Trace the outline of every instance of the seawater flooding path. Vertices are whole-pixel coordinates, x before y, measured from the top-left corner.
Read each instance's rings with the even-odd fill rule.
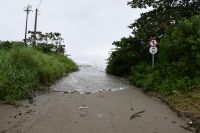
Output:
[[[114,76],[108,75],[103,71],[93,67],[85,65],[81,65],[80,67],[79,65],[80,71],[78,72],[73,73],[57,82],[52,88],[54,91],[66,93],[73,93],[75,92],[81,94],[95,93],[99,92],[108,91],[114,91],[126,89],[131,87],[129,83],[128,85],[125,80]]]
[[[23,101],[21,108],[15,108],[12,106],[4,105],[0,105],[0,132],[5,133],[189,133],[191,132],[182,128],[187,122],[177,117],[177,115],[158,99],[154,97],[150,97],[145,95],[140,91],[132,86],[125,80],[112,76],[106,75],[104,72],[88,66],[80,66],[80,71],[73,73],[57,82],[52,88],[55,92],[47,93],[36,97],[32,106],[27,101]]]

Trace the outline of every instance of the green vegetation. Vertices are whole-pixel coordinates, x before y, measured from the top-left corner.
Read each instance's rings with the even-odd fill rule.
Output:
[[[13,103],[14,101],[23,99],[27,98],[32,91],[38,90],[40,85],[46,85],[53,82],[65,74],[67,74],[70,72],[78,70],[78,68],[74,62],[70,59],[62,54],[55,52],[45,53],[37,49],[37,47],[33,48],[32,47],[24,46],[23,43],[17,42],[1,42],[0,45],[0,100],[3,100],[9,103]]]
[[[199,6],[196,2],[186,1],[174,1],[166,2],[161,0],[159,1],[139,1],[135,0],[128,3],[134,8],[144,8],[147,6],[152,6],[153,10],[143,14],[141,16],[135,23],[130,26],[133,30],[134,37],[123,38],[119,41],[114,42],[113,45],[116,47],[108,60],[107,72],[119,76],[123,76],[128,77],[133,84],[139,87],[143,87],[147,90],[154,90],[166,95],[177,94],[187,92],[199,88],[200,84],[200,16],[193,16],[200,12],[199,8],[195,8]],[[159,42],[159,52],[156,56],[156,66],[152,71],[151,64],[151,55],[148,50],[149,50],[149,42],[151,37],[156,37]],[[182,10],[188,9],[186,13]],[[176,13],[171,12],[172,8]],[[165,17],[169,18],[167,22]],[[159,26],[166,25],[163,27]]]
[[[191,114],[195,113],[199,115],[199,110],[200,108],[198,100],[200,95],[200,27],[200,16],[198,16],[200,12],[200,6],[198,1],[180,0],[169,1],[159,0],[142,0],[144,1],[137,0],[133,0],[127,3],[133,8],[141,8],[152,7],[151,11],[141,14],[141,17],[129,26],[133,31],[133,35],[126,38],[123,38],[119,41],[115,41],[113,44],[115,48],[108,59],[107,73],[128,78],[135,86],[142,88],[147,91],[154,91],[158,92],[164,96],[168,102],[178,110],[189,112]],[[155,56],[156,62],[155,66],[152,70],[151,63],[151,55],[149,52],[149,42],[152,38],[156,38],[159,43],[158,47],[159,51]]]
[[[34,37],[35,35],[33,31],[29,31],[29,37],[27,41],[29,45],[30,45],[45,53],[49,53],[53,51],[58,53],[63,54],[65,53],[65,49],[64,40],[61,36],[61,34],[57,32],[53,33],[54,32],[47,33],[37,32],[36,34],[36,38],[37,46],[35,47],[34,41]]]
[[[192,115],[190,116],[194,118],[192,119],[199,118],[200,116],[200,90],[198,89],[197,89],[191,92],[180,95],[173,95],[166,97],[166,99],[170,104],[171,105],[175,107],[177,111],[182,112],[188,113],[185,115]],[[189,111],[192,114],[188,114]],[[200,123],[200,120],[198,120],[199,121]]]
[[[127,3],[133,8],[144,8],[151,7],[152,9],[151,11],[144,13],[141,14],[141,17],[132,24],[129,27],[133,30],[133,34],[139,39],[143,42],[147,44],[149,41],[151,37],[155,37],[159,40],[164,36],[167,29],[171,28],[176,24],[177,24],[179,20],[185,19],[189,19],[192,17],[200,14],[200,8],[199,1],[195,0],[131,0],[133,1]]]
[[[172,28],[167,31],[165,35],[160,42],[159,51],[160,51],[157,57],[157,62],[156,67],[152,71],[151,65],[146,63],[147,62],[142,62],[132,67],[131,72],[129,76],[130,80],[136,85],[140,87],[144,87],[144,88],[158,91],[164,94],[174,94],[191,91],[200,87],[200,42],[200,16],[195,16],[189,20],[185,20],[181,21],[176,25]]]

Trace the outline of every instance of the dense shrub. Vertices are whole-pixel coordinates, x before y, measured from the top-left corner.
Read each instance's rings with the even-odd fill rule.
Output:
[[[197,17],[194,17],[189,20],[184,20],[182,21],[172,29],[169,30],[166,35],[161,41],[160,45],[160,49],[159,60],[160,64],[164,64],[169,63],[173,66],[174,70],[180,76],[184,76],[195,77],[199,75],[200,73],[200,16],[195,16]]]
[[[118,76],[122,76],[129,75],[129,74],[131,67],[130,61],[125,57],[121,56],[119,56],[119,57],[111,59],[110,60],[109,65],[107,67],[106,71],[111,74]]]
[[[128,38],[123,38],[119,41],[114,42],[113,44],[116,48],[112,52],[109,58],[108,59],[106,72],[118,76],[127,76],[130,74],[131,68],[134,65],[136,65],[140,63],[141,62],[146,62],[149,57],[149,54],[146,52],[148,48],[147,46],[142,44],[137,38],[130,37]]]
[[[143,82],[141,83],[143,87],[155,89],[161,92],[166,94],[177,93],[181,92],[190,91],[193,89],[198,87],[200,83],[199,84],[200,67],[199,63],[200,47],[200,17],[196,16],[189,20],[184,20],[180,22],[173,28],[168,30],[165,36],[161,40],[159,50],[160,51],[157,58],[158,60],[157,66],[154,70],[148,71],[144,71],[132,70],[130,77],[131,81],[139,80],[140,81],[135,73],[138,72],[141,77]],[[137,67],[142,67],[141,65]],[[150,85],[149,83],[150,80]]]
[[[130,81],[136,86],[145,88],[147,90],[155,90],[160,92],[164,94],[176,94],[191,91],[196,88],[200,87],[200,26],[200,16],[196,16],[187,20],[186,19],[181,21],[172,28],[168,29],[165,34],[162,38],[159,45],[159,52],[156,56],[156,65],[153,70],[151,67],[150,60],[149,56],[139,56],[138,53],[141,54],[138,49],[132,49],[132,51],[123,52],[124,55],[122,57],[126,57],[128,55],[133,54],[132,60],[136,61],[129,64],[127,63],[126,68],[132,68],[130,69],[125,69],[126,73],[130,73],[129,76]],[[115,62],[114,65],[113,61],[121,59],[121,56],[116,56],[112,56],[113,52],[111,55],[112,58],[108,61],[108,68],[114,71],[120,72],[117,68],[123,68],[124,63]],[[120,46],[115,52],[120,55],[121,49],[126,49]],[[127,62],[131,60],[130,58],[126,58],[122,60],[127,60]],[[125,43],[124,45],[127,49],[129,45]],[[141,45],[139,50],[145,50]],[[145,52],[149,54],[148,49]],[[117,73],[113,72],[111,73]]]

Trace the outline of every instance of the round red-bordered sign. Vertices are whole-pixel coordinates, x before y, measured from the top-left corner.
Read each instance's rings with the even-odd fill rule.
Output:
[[[156,47],[158,43],[156,43],[158,42],[154,39],[150,41],[150,45],[153,47]]]

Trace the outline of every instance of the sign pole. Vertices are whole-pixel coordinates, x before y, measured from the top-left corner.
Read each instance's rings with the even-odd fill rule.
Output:
[[[152,54],[152,70],[154,68],[155,60],[155,54]]]
[[[154,68],[155,62],[155,54],[158,52],[157,45],[158,44],[156,40],[154,39],[153,38],[150,42],[150,46],[151,46],[149,50],[149,51],[152,55],[152,70]]]

